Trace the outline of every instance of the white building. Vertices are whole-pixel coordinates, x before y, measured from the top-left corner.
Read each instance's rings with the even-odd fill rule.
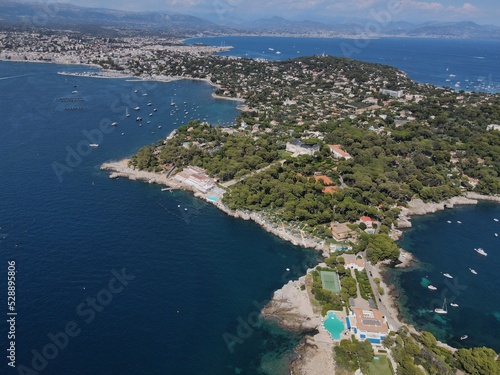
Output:
[[[341,145],[328,145],[328,148],[329,146],[331,152],[333,153],[334,157],[338,159],[343,157],[344,158],[347,160],[352,158],[350,154],[343,150],[340,146]]]
[[[203,193],[206,193],[212,189],[215,185],[213,179],[206,174],[204,169],[194,166],[187,166],[183,171],[176,174],[175,179],[182,183],[190,186]]]
[[[350,312],[349,316],[346,319],[347,328],[353,332],[358,340],[363,341],[367,339],[373,344],[377,344],[380,345],[383,339],[388,335],[389,331],[386,319],[379,310],[375,309],[367,310],[353,308]]]
[[[320,150],[319,145],[315,144],[313,145],[309,145],[304,143],[299,140],[294,140],[286,143],[286,151],[290,152],[296,155],[300,155],[305,154],[313,156],[315,152],[317,152]]]

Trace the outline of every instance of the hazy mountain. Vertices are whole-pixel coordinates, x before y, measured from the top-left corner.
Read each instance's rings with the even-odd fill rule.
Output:
[[[29,29],[39,27],[77,29],[102,33],[115,33],[124,29],[132,29],[155,33],[162,32],[173,36],[226,35],[247,33],[256,34],[343,36],[366,36],[366,25],[370,25],[370,30],[373,30],[373,20],[353,19],[338,19],[320,22],[312,20],[291,20],[276,16],[269,18],[247,21],[234,20],[234,22],[221,25],[198,17],[170,12],[132,12],[108,9],[82,7],[59,3],[21,3],[10,0],[0,0],[0,27],[16,26]],[[371,36],[437,37],[464,38],[500,38],[500,27],[489,25],[479,25],[473,22],[431,22],[420,24],[399,21],[380,25],[380,33]]]
[[[49,4],[45,3],[20,3],[7,0],[0,0],[0,26],[21,26],[25,28],[47,27],[56,28],[83,28],[96,27],[100,29],[105,28],[129,28],[145,30],[170,32],[176,34],[194,35],[199,34],[219,34],[229,31],[224,27],[207,20],[192,16],[183,14],[163,12],[132,12],[100,8],[89,8],[60,3]]]
[[[479,38],[500,38],[500,27],[489,25],[479,25],[473,22],[451,22],[447,23],[439,22],[430,22],[422,24],[417,24],[401,21],[380,24],[380,32],[372,36],[401,36],[424,37]],[[280,17],[271,17],[273,18],[261,19],[241,26],[253,31],[299,34],[304,33],[331,33],[355,35],[363,35],[373,30],[373,20],[355,20],[331,22],[305,21],[288,20]],[[370,25],[368,31],[365,25]]]

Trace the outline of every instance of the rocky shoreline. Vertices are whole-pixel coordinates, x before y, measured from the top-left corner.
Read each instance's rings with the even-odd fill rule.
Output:
[[[298,331],[304,333],[305,337],[299,346],[294,350],[296,355],[290,366],[290,374],[322,375],[326,373],[331,374],[335,374],[335,367],[333,359],[333,346],[334,342],[322,325],[321,311],[313,307],[311,300],[310,290],[312,281],[308,269],[308,273],[297,280],[290,281],[274,293],[273,297],[270,302],[266,305],[262,311],[262,317],[277,320],[280,325],[286,329]]]
[[[290,374],[310,375],[335,374],[335,366],[333,358],[333,341],[322,325],[321,312],[314,308],[311,302],[310,287],[310,276],[307,274],[294,281],[290,281],[274,293],[273,297],[261,312],[263,317],[277,320],[280,325],[287,329],[299,331],[306,334],[304,340],[295,350],[297,357],[290,366]],[[171,188],[192,191],[196,196],[216,205],[220,210],[233,217],[254,221],[267,231],[292,244],[321,251],[324,256],[328,256],[329,250],[324,241],[316,239],[298,236],[285,227],[280,227],[269,221],[259,212],[233,211],[220,202],[214,202],[207,199],[207,195],[199,192],[190,187],[171,178],[167,178],[165,173],[158,173],[137,170],[128,166],[129,158],[118,161],[105,163],[101,166],[101,170],[111,171],[109,178],[127,178],[131,180],[139,180],[164,185]],[[418,199],[412,200],[402,211],[398,221],[398,227],[392,230],[392,237],[398,239],[402,233],[399,229],[411,227],[411,216],[432,213],[459,205],[476,204],[481,200],[500,202],[500,197],[482,195],[475,193],[469,193],[465,196],[452,198],[438,203],[426,203]],[[395,328],[406,324],[412,332],[417,332],[415,328],[402,322],[393,291],[390,286],[384,283],[382,275],[382,264],[372,268],[374,275],[382,280],[381,285],[387,292],[381,298]],[[399,263],[396,267],[408,267],[415,259],[410,252],[401,249]],[[438,344],[451,350],[455,349],[443,343]]]

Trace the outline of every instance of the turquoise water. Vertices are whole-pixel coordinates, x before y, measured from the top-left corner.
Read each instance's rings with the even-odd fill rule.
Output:
[[[500,204],[481,203],[476,206],[461,206],[434,214],[412,218],[413,227],[405,231],[399,245],[416,256],[417,262],[413,267],[406,269],[388,269],[389,283],[397,287],[396,295],[398,304],[405,320],[419,328],[430,331],[440,339],[456,347],[489,346],[500,352],[500,339],[497,334],[500,330],[500,299],[500,281],[498,277],[498,270],[500,266],[500,239],[493,234],[500,231],[500,222],[496,222],[494,218],[500,218]],[[445,297],[448,303],[457,303],[458,307],[448,306],[448,314],[442,315],[432,313],[435,308],[441,308]],[[481,246],[488,254],[487,258],[478,254],[473,250]],[[431,284],[438,288],[433,292],[426,287]],[[476,269],[478,275],[472,274],[468,268]],[[468,335],[468,340],[460,340],[461,335]],[[454,279],[444,277],[443,273],[449,273]]]
[[[342,321],[338,318],[334,312],[328,312],[327,316],[324,321],[324,326],[335,340],[339,340],[343,331],[345,330],[345,327]]]

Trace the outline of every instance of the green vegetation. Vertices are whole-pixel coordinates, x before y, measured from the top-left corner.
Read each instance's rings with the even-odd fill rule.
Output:
[[[355,274],[359,287],[361,297],[366,300],[371,299],[375,302],[375,300],[371,286],[370,282],[369,281],[368,276],[365,270],[360,272],[361,271],[355,270]]]
[[[356,251],[362,251],[366,250],[366,255],[368,260],[374,264],[380,261],[388,259],[398,259],[400,252],[398,246],[394,242],[387,234],[379,234],[369,235],[365,233],[362,233],[359,241],[356,247]]]
[[[180,169],[188,165],[195,165],[206,169],[210,175],[219,177],[223,181],[243,176],[250,172],[266,166],[278,159],[278,141],[273,137],[264,135],[256,141],[248,133],[238,132],[234,134],[229,134],[219,127],[212,127],[195,119],[186,125],[178,128],[176,136],[161,143],[156,149],[152,146],[143,147],[131,160],[131,164],[137,168],[150,170],[159,166],[174,166]]]
[[[456,373],[457,369],[463,371],[468,374],[483,375],[500,374],[500,362],[498,358],[498,354],[492,349],[486,348],[459,349],[454,353],[443,347],[438,345],[436,338],[429,332],[423,332],[420,334],[409,334],[407,327],[402,327],[397,333],[393,332],[385,338],[383,343],[385,347],[391,348],[394,359],[398,365],[397,374],[413,374],[418,375],[433,374],[452,375]]]
[[[343,369],[353,372],[360,368],[363,373],[368,373],[369,365],[370,361],[373,361],[374,353],[371,343],[367,340],[363,341],[358,341],[353,335],[352,340],[353,341],[345,339],[341,340],[339,345],[334,347],[335,355],[335,359],[338,366]]]
[[[321,276],[319,271],[336,271],[330,268],[325,268],[317,267],[311,274],[313,279],[312,290],[311,288],[312,293],[317,301],[319,302],[322,307],[322,314],[325,316],[328,310],[335,310],[337,311],[342,310],[346,300],[343,300],[342,294],[336,293],[326,290],[322,288]],[[343,291],[344,289],[343,282],[341,278],[341,287]]]
[[[493,349],[482,347],[477,348],[465,349],[460,349],[454,354],[454,358],[457,362],[460,369],[470,374],[500,374],[500,360],[498,359],[498,355]]]
[[[393,375],[393,371],[392,371],[390,362],[387,357],[388,356],[382,355],[378,355],[372,359],[373,360],[368,363],[368,370],[367,374],[372,375]]]
[[[155,73],[206,78],[218,85],[217,94],[242,98],[248,107],[236,120],[237,126],[226,129],[194,121],[179,128],[176,136],[140,150],[130,163],[137,168],[158,171],[180,170],[187,165],[195,165],[206,169],[208,174],[222,182],[236,180],[225,192],[222,201],[229,209],[260,212],[277,225],[286,224],[298,234],[327,240],[331,238],[331,222],[356,223],[363,214],[380,223],[375,234],[365,234],[366,224],[353,225],[360,241],[354,246],[354,252],[366,251],[367,259],[373,263],[398,257],[399,250],[388,234],[397,221],[401,208],[416,197],[426,201],[440,201],[472,190],[486,194],[500,193],[500,131],[486,131],[486,125],[500,123],[500,95],[457,92],[425,85],[417,85],[396,69],[383,65],[358,62],[348,59],[317,56],[270,62],[209,56],[195,56],[172,54],[175,64],[158,64]],[[287,141],[299,139],[305,143],[318,145],[319,150],[312,155],[293,156],[285,150]],[[336,159],[329,148],[330,144],[339,144],[353,157]],[[407,95],[396,99],[381,93],[382,89],[400,90]],[[331,186],[320,179],[313,178],[321,174],[331,181]]]

